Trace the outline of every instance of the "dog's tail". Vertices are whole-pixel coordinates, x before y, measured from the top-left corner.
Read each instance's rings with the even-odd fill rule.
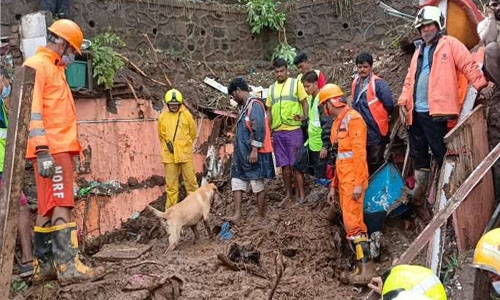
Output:
[[[148,204],[147,209],[148,209],[156,216],[163,219],[164,218],[165,218],[164,212],[162,212],[159,210],[149,205]]]

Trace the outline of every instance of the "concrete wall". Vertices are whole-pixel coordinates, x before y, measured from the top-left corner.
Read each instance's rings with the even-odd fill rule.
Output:
[[[268,59],[277,41],[277,34],[265,31],[257,36],[252,35],[246,20],[247,15],[245,6],[234,4],[222,4],[215,2],[199,2],[168,0],[157,0],[153,1],[137,0],[108,1],[100,0],[71,1],[71,17],[82,26],[86,37],[109,29],[119,34],[127,42],[127,48],[139,54],[148,52],[150,48],[143,34],[148,34],[155,47],[201,61],[212,62]],[[288,3],[287,37],[290,44],[314,54],[322,64],[330,63],[342,46],[360,44],[369,41],[381,41],[397,24],[402,24],[400,19],[386,16],[376,4],[377,0],[339,1],[324,0],[314,1],[302,1]],[[16,15],[28,13],[39,9],[39,1],[17,0],[2,0],[1,7],[2,24],[15,24]],[[412,1],[388,1],[386,3],[413,14]],[[344,2],[353,4],[345,6]],[[8,29],[2,26],[2,31]]]
[[[75,99],[77,113],[79,136],[88,165],[83,164],[77,172],[78,180],[84,179],[89,182],[93,181],[104,182],[116,181],[125,187],[132,178],[136,184],[120,192],[105,196],[96,196],[92,195],[85,201],[78,201],[72,215],[80,228],[84,228],[87,237],[93,237],[118,228],[136,211],[142,211],[146,205],[159,198],[164,192],[165,186],[157,180],[151,180],[152,176],[164,176],[164,167],[161,161],[161,149],[157,132],[157,119],[160,113],[152,109],[150,101],[130,99],[116,100],[117,114],[112,114],[105,109],[106,99]],[[206,158],[202,148],[210,140],[215,121],[206,118],[196,119],[198,131],[194,146],[195,172],[203,173]],[[219,149],[219,156],[221,165],[232,155],[232,145],[222,145]],[[140,184],[148,181],[150,184]]]

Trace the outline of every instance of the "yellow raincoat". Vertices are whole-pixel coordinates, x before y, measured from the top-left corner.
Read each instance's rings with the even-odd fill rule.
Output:
[[[195,173],[193,159],[193,142],[196,136],[196,126],[193,118],[190,112],[186,109],[184,105],[181,105],[178,112],[170,112],[168,109],[161,114],[158,121],[158,134],[162,149],[162,161],[165,165],[166,190],[167,194],[166,209],[178,203],[178,194],[179,174],[182,173],[184,181],[184,185],[188,194],[190,194],[197,190],[198,186]],[[172,142],[174,151],[171,154],[167,146],[168,141]]]

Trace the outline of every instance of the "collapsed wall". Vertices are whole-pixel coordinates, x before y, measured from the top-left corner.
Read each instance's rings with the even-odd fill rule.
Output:
[[[127,44],[126,49],[141,54],[151,50],[142,35],[147,34],[157,48],[198,61],[213,62],[225,61],[229,63],[245,61],[266,60],[277,42],[277,34],[266,31],[258,35],[252,35],[246,20],[247,15],[245,6],[238,4],[223,4],[216,2],[196,2],[171,0],[139,1],[132,0],[112,1],[88,0],[84,1],[72,1],[70,15],[83,29],[87,37],[91,37],[100,32],[109,31],[119,34]],[[327,65],[335,62],[335,52],[342,47],[357,45],[362,48],[364,43],[377,41],[383,46],[384,41],[393,33],[395,28],[403,23],[398,19],[386,16],[373,0],[346,1],[342,6],[337,1],[323,0],[321,1],[299,1],[286,5],[287,12],[287,36],[290,44],[315,55],[320,65]],[[39,3],[35,1],[4,0],[2,4],[2,24],[15,25],[17,17],[39,9]],[[385,1],[396,8],[411,11],[411,3],[405,1]],[[9,29],[2,26],[2,31]]]

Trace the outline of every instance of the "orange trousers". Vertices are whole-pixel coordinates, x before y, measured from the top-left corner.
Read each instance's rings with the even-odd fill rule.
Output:
[[[361,235],[367,235],[367,228],[364,222],[363,203],[365,191],[364,189],[359,199],[355,200],[353,198],[353,194],[354,184],[350,182],[346,183],[339,180],[338,190],[344,225],[348,240],[351,237]]]

